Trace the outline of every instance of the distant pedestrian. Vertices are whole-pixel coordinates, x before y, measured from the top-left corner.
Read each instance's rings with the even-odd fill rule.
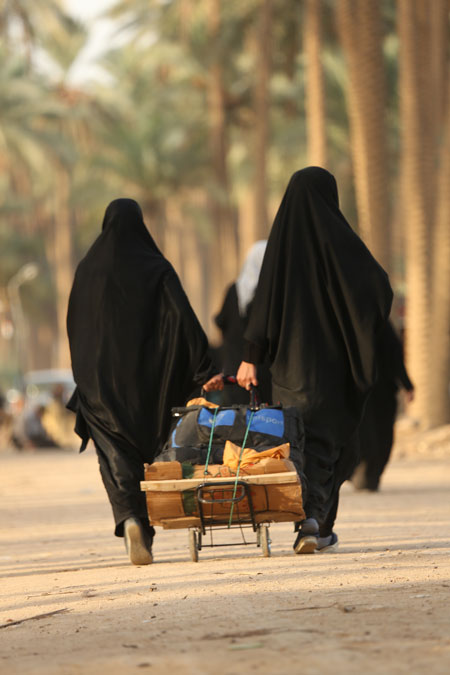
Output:
[[[235,375],[241,362],[244,344],[244,335],[258,281],[264,255],[267,244],[267,240],[260,240],[253,245],[247,255],[237,280],[230,285],[227,289],[221,309],[215,317],[215,322],[222,334],[221,354],[222,358],[222,371],[228,375]],[[258,369],[259,392],[262,402],[271,402],[271,387],[270,374],[267,364],[259,364]],[[225,387],[220,401],[224,405],[240,403],[244,404],[248,403],[248,394],[238,387]]]
[[[414,397],[414,387],[408,375],[404,361],[402,344],[391,322],[388,321],[379,336],[377,351],[377,363],[378,369],[376,382],[368,398],[363,417],[358,429],[361,461],[355,470],[351,479],[355,488],[377,491],[379,487],[381,477],[390,457],[394,436],[394,427],[398,405],[398,391],[403,388],[406,393],[406,398],[409,403]]]

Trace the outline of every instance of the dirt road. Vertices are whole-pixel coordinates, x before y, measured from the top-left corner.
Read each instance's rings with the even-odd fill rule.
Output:
[[[39,673],[48,675],[155,673],[231,675],[252,672],[264,674],[389,673],[450,673],[450,459],[412,457],[392,461],[379,494],[355,493],[349,485],[344,486],[337,529],[341,543],[340,553],[296,557],[292,552],[293,535],[291,525],[272,526],[273,558],[263,559],[256,547],[203,549],[198,565],[189,561],[186,531],[159,532],[154,547],[155,565],[141,568],[128,565],[121,540],[112,537],[112,519],[92,452],[82,455],[61,452],[25,454],[0,453],[0,575],[1,579],[0,630],[0,671],[1,675]]]

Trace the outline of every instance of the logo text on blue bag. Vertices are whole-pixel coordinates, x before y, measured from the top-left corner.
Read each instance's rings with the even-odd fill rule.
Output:
[[[284,434],[284,418],[283,411],[278,409],[263,409],[255,412],[250,427],[250,431],[262,433],[277,437],[282,438]],[[250,411],[247,411],[247,417],[246,421],[248,425],[250,415]]]
[[[235,421],[236,411],[228,409],[229,410],[223,410],[218,412],[216,416],[215,422],[215,426],[233,426]],[[209,410],[205,408],[202,408],[199,414],[198,419],[198,424],[204,426],[211,427],[214,416],[214,413]]]

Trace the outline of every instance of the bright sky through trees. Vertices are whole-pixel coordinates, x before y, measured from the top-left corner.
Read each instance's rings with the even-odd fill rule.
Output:
[[[65,5],[72,16],[86,24],[89,34],[88,42],[73,67],[70,78],[74,84],[93,80],[103,79],[106,75],[96,61],[100,55],[110,47],[116,31],[114,24],[110,19],[103,18],[102,14],[113,4],[113,0],[65,0]]]

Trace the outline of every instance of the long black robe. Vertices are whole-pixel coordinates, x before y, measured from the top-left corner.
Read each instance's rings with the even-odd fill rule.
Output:
[[[412,391],[414,387],[408,375],[404,361],[402,344],[390,321],[388,321],[379,336],[377,351],[378,373],[376,382],[369,395],[364,411],[363,417],[358,429],[358,434],[360,445],[360,462],[352,477],[353,484],[360,489],[368,489],[374,491],[378,489],[381,476],[389,459],[392,447],[394,434],[394,427],[397,411],[397,394],[399,389],[403,388],[407,391]]]
[[[389,314],[392,298],[392,293],[387,275],[346,221],[339,208],[337,187],[334,177],[322,168],[310,167],[297,172],[292,176],[273,224],[245,336],[244,361],[259,363],[267,352],[271,365],[274,403],[299,406],[304,418],[306,431],[306,476],[309,484],[306,513],[323,524],[336,506],[340,484],[350,475],[357,461],[355,452],[350,459],[348,448],[360,420],[366,397],[376,378],[375,347],[377,333]]]
[[[68,406],[77,413],[76,429],[83,440],[82,451],[91,437],[97,448],[102,476],[112,505],[116,524],[116,534],[121,535],[124,520],[133,515],[146,520],[145,499],[139,488],[144,462],[151,462],[162,446],[169,431],[171,407],[184,404],[191,392],[213,375],[213,367],[207,352],[207,339],[172,267],[157,248],[144,223],[139,205],[132,200],[120,199],[112,202],[106,210],[101,233],[77,268],[69,302],[67,325],[76,390]]]

